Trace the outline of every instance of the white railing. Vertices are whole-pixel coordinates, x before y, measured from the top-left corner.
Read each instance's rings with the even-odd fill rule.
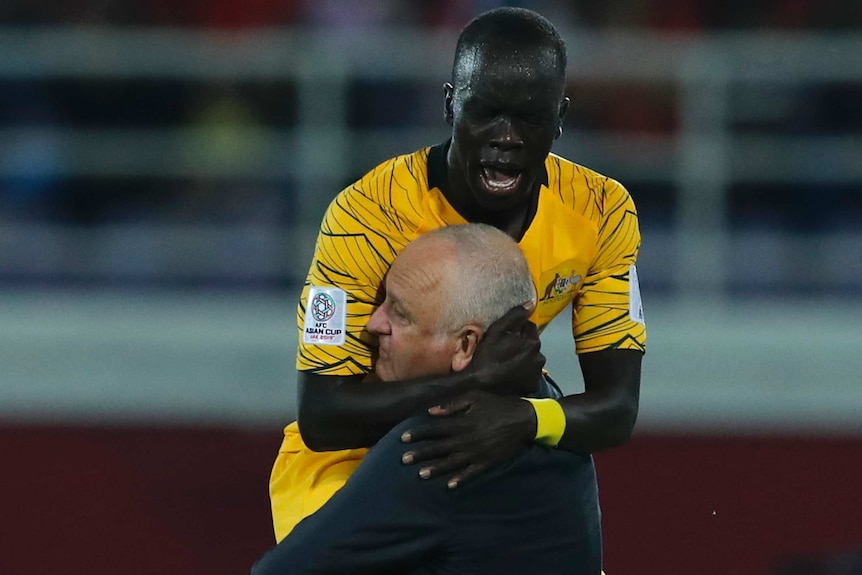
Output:
[[[660,301],[646,294],[650,344],[644,367],[640,428],[802,431],[859,433],[861,340],[856,335],[862,312],[858,302],[762,301],[714,305],[729,277],[859,286],[862,279],[862,232],[852,230],[811,238],[778,236],[766,230],[744,235],[727,229],[728,190],[735,181],[862,185],[862,136],[739,135],[729,128],[739,113],[730,90],[737,85],[786,89],[832,82],[862,83],[862,37],[746,35],[694,38],[567,31],[572,77],[577,81],[620,80],[663,83],[675,88],[679,131],[669,136],[566,130],[558,151],[622,179],[670,184],[676,194],[676,216],[670,231],[660,231],[644,222],[643,273],[670,274],[680,295],[700,302]],[[411,30],[344,38],[293,31],[264,31],[239,36],[179,30],[0,29],[0,79],[45,80],[68,78],[252,81],[284,78],[296,83],[298,125],[293,129],[238,132],[234,137],[267,145],[242,163],[223,163],[197,151],[207,142],[208,131],[189,129],[0,128],[0,176],[17,175],[10,155],[21,142],[50,138],[64,161],[50,167],[58,177],[251,177],[276,184],[290,177],[296,184],[300,210],[311,215],[294,227],[143,224],[139,222],[88,228],[0,220],[0,268],[7,274],[53,274],[79,279],[109,276],[178,278],[265,277],[304,272],[319,210],[349,174],[351,153],[378,159],[446,137],[445,126],[436,124],[352,133],[347,128],[348,81],[352,78],[404,78],[440,85],[448,75],[454,36]],[[0,291],[0,419],[7,421],[152,421],[280,426],[293,415],[294,294],[139,293],[43,291]],[[545,344],[551,372],[578,373],[567,327],[562,319],[546,331]],[[779,262],[765,272],[760,261]]]
[[[295,416],[295,351],[297,340],[294,299],[270,295],[202,294],[155,292],[131,294],[87,291],[58,293],[30,291],[0,291],[0,423],[35,422],[88,424],[115,423],[235,425],[268,427],[276,432]],[[862,434],[862,385],[862,341],[858,336],[862,305],[848,300],[833,308],[792,301],[743,302],[730,306],[680,306],[649,300],[646,309],[650,341],[644,363],[638,430],[718,431],[722,433],[787,432],[799,434],[826,433]],[[566,320],[553,322],[542,338],[549,369],[568,394],[584,389]]]
[[[50,138],[63,161],[50,168],[59,176],[251,177],[276,183],[288,177],[295,181],[298,213],[307,214],[296,229],[258,229],[275,257],[247,271],[265,276],[305,267],[319,213],[350,174],[353,156],[378,159],[445,138],[445,125],[417,126],[352,133],[347,126],[348,84],[351,79],[401,79],[440,84],[448,77],[455,35],[417,30],[391,30],[343,35],[297,30],[262,30],[241,34],[183,30],[76,28],[18,29],[0,29],[0,79],[48,80],[57,78],[162,79],[241,81],[289,80],[296,85],[297,125],[292,129],[262,128],[239,133],[235,137],[266,143],[264,150],[242,162],[225,164],[217,158],[195,153],[209,137],[205,130],[184,129],[0,128],[0,176],[15,175],[15,166],[6,160],[19,142]],[[737,181],[862,184],[862,136],[736,135],[729,127],[737,114],[730,90],[737,85],[791,88],[838,82],[862,83],[862,35],[796,35],[767,32],[695,37],[565,30],[570,56],[570,77],[575,81],[627,81],[670,84],[676,92],[678,131],[670,136],[567,130],[557,147],[558,152],[615,176],[620,173],[633,180],[667,182],[675,191],[675,221],[670,231],[645,232],[643,257],[659,267],[682,295],[721,297],[735,268],[733,252],[763,238],[732,235],[727,226],[729,187]],[[9,226],[0,242],[20,246],[29,236],[52,237],[68,252],[85,252],[91,246],[123,236],[123,229],[76,229]],[[174,251],[193,259],[201,230],[175,227],[167,230],[153,227],[150,236],[168,232]],[[862,257],[848,268],[814,270],[826,277],[862,278]],[[824,238],[830,250],[856,249],[861,233]],[[79,273],[106,274],[105,265],[79,254]],[[824,247],[802,245],[801,259],[831,266],[820,254]],[[33,273],[6,250],[0,250],[0,267]],[[243,235],[230,227],[203,230],[217,234],[243,242]],[[200,274],[219,274],[219,263],[198,263]],[[277,243],[293,237],[296,249],[280,250]],[[128,238],[149,233],[131,225]]]

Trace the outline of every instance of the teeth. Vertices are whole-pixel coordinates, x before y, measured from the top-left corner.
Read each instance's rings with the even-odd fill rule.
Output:
[[[497,180],[487,180],[488,186],[495,189],[506,189],[512,186],[517,178],[507,178],[509,179]]]
[[[483,171],[486,183],[489,188],[500,190],[512,187],[517,181],[519,175],[509,175],[496,170],[486,168]]]

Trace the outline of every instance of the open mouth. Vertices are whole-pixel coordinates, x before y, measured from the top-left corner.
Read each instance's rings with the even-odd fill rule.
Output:
[[[522,171],[517,169],[490,167],[487,166],[482,168],[480,177],[485,188],[492,194],[508,194],[513,192],[517,189],[522,177]]]

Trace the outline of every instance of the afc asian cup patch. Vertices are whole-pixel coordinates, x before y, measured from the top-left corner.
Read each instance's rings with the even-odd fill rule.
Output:
[[[631,320],[640,324],[645,324],[644,314],[637,273],[635,265],[631,265],[629,272],[629,315]]]
[[[320,287],[312,286],[309,290],[305,308],[305,317],[303,329],[303,343],[319,345],[344,345],[346,337],[346,294],[342,289],[334,287]]]

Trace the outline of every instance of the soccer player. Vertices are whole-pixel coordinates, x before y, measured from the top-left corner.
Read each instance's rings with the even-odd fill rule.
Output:
[[[570,453],[533,443],[506,464],[495,467],[459,490],[447,490],[443,476],[420,482],[410,468],[400,463],[402,433],[432,417],[424,414],[399,424],[374,446],[344,486],[321,509],[298,524],[292,533],[256,563],[251,575],[368,573],[565,574],[599,575],[601,567],[602,545],[596,477],[591,455]],[[511,237],[485,224],[466,224],[436,228],[413,241],[397,256],[386,278],[386,298],[369,319],[367,331],[379,339],[379,357],[374,368],[382,383],[463,372],[483,350],[483,337],[493,321],[515,306],[535,305],[536,293],[525,257]],[[537,327],[525,321],[519,334],[527,347],[538,347]],[[537,364],[533,378],[539,378],[541,368]]]
[[[345,483],[369,447],[416,411],[430,408],[431,420],[404,430],[404,463],[415,465],[420,478],[444,475],[453,489],[538,441],[570,452],[591,453],[625,443],[635,425],[646,336],[635,267],[640,241],[635,205],[621,183],[549,152],[560,134],[569,99],[565,96],[567,56],[564,42],[550,22],[533,11],[504,7],[481,14],[464,28],[456,45],[451,82],[444,85],[444,117],[453,129],[449,140],[384,162],[336,196],[325,214],[298,309],[300,340],[297,358],[298,422],[289,424],[271,475],[270,490],[276,539],[284,537],[298,520],[314,511]],[[571,305],[572,331],[586,391],[540,402],[523,401],[510,392],[529,394],[538,384],[533,374],[538,355],[528,347],[519,348],[518,329],[529,313],[515,311],[501,318],[504,329],[490,330],[485,339],[486,352],[471,363],[471,369],[449,374],[384,381],[375,376],[375,342],[365,328],[373,312],[384,301],[383,279],[397,254],[411,241],[434,228],[469,222],[490,224],[511,236],[525,253],[539,298],[529,318],[542,330],[555,316]]]

